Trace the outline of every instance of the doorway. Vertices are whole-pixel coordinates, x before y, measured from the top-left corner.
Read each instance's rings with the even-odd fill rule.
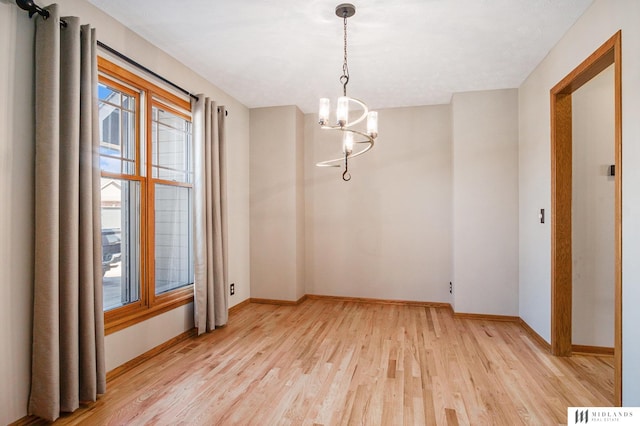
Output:
[[[556,85],[551,90],[551,190],[552,194],[551,211],[551,353],[556,356],[570,356],[572,352],[572,145],[572,94],[598,74],[613,64],[614,68],[614,111],[615,187],[615,213],[614,308],[614,393],[616,405],[621,405],[622,397],[622,220],[622,162],[621,43],[621,31],[620,30]]]

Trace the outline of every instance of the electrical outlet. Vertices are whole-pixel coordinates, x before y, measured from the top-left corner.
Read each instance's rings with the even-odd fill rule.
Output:
[[[235,285],[236,284],[232,283],[230,285],[230,295],[234,295],[235,293]]]
[[[449,285],[449,291],[451,295],[452,293],[452,282],[450,282]]]

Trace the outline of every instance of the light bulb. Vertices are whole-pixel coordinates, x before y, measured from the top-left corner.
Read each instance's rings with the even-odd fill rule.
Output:
[[[330,100],[327,98],[321,98],[319,102],[319,124],[322,125],[327,125],[328,123],[330,111]]]
[[[337,112],[336,114],[337,118],[337,122],[340,127],[344,127],[348,122],[349,105],[349,101],[347,97],[343,96],[338,98],[337,105]]]
[[[368,113],[367,120],[367,132],[372,138],[376,138],[378,134],[378,114],[376,111],[372,111]]]
[[[354,141],[353,133],[349,131],[345,131],[343,134],[343,151],[345,154],[349,154],[353,151],[353,147]]]

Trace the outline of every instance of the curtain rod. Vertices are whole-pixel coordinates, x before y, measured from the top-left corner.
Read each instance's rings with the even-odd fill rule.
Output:
[[[137,68],[142,70],[196,100],[196,101],[200,99],[195,95],[153,71],[141,64],[118,51],[98,40],[97,43],[98,46]],[[16,0],[16,4],[22,9],[28,11],[30,19],[36,13],[46,19],[49,17],[49,12],[36,5],[32,0]],[[60,19],[60,25],[66,27],[67,23],[62,19]],[[225,116],[228,116],[228,111],[225,111]]]
[[[163,77],[141,64],[125,55],[102,42],[97,39],[97,45],[103,49],[123,60],[132,65],[148,73],[165,83],[170,85],[181,92],[189,96],[197,101],[199,98],[187,90],[183,88]]]

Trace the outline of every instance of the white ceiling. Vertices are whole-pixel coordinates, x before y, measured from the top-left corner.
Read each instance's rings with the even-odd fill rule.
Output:
[[[353,0],[358,12],[348,20],[349,95],[363,100],[373,109],[392,107],[449,103],[452,93],[458,92],[518,87],[593,0]],[[316,111],[319,96],[334,98],[342,94],[339,79],[342,72],[342,21],[334,13],[339,0],[88,0],[249,107],[297,105],[306,113]]]

